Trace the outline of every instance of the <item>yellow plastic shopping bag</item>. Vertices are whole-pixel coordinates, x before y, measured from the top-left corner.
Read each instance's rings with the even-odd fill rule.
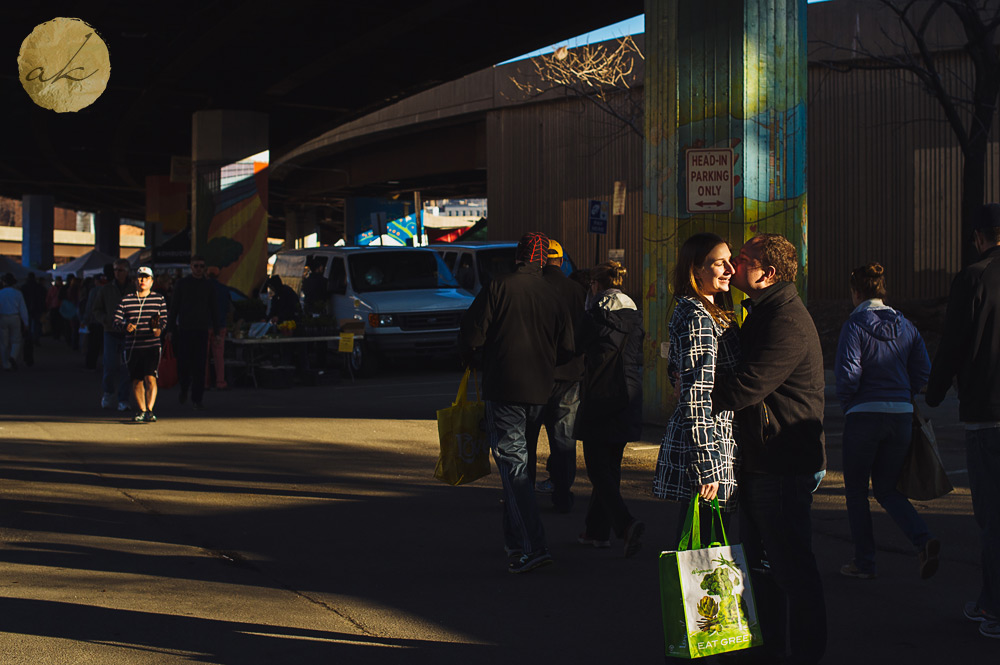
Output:
[[[437,411],[437,416],[440,446],[440,453],[434,474],[435,479],[453,485],[459,485],[471,482],[490,474],[489,446],[483,421],[485,406],[479,397],[478,384],[471,369],[467,369],[460,383],[457,396],[451,407]],[[476,402],[467,401],[467,392],[470,373],[476,388]]]

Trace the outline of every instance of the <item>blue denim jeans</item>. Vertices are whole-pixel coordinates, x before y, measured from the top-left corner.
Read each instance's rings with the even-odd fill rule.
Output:
[[[129,402],[131,394],[131,382],[127,368],[125,364],[123,355],[125,344],[124,336],[105,331],[104,336],[103,361],[103,375],[102,384],[104,394],[117,395],[118,402]]]
[[[869,502],[869,478],[875,498],[893,520],[917,551],[932,537],[927,525],[904,495],[895,488],[911,443],[913,415],[909,413],[895,413],[859,412],[846,415],[843,437],[843,462],[846,504],[850,528],[855,547],[854,561],[859,570],[876,573],[875,557],[876,553]]]
[[[534,553],[546,548],[545,534],[540,517],[533,482],[533,475],[529,469],[529,459],[526,433],[528,426],[534,426],[541,418],[543,406],[485,400],[485,418],[490,445],[501,479],[504,497],[503,526],[505,545],[508,552]]]
[[[740,477],[740,528],[749,566],[764,639],[764,649],[773,660],[783,659],[788,645],[792,663],[818,663],[825,652],[827,636],[825,599],[821,579],[811,545],[811,512],[812,494],[818,483],[818,474],[784,475],[753,473],[743,473]]]
[[[977,603],[981,609],[995,616],[1000,615],[1000,481],[1000,428],[966,431],[967,458],[974,515],[981,532],[982,554],[982,587]]]
[[[576,452],[577,447],[573,432],[580,401],[580,382],[556,381],[548,403],[543,407],[542,418],[527,429],[527,435],[529,458],[529,469],[534,480],[537,451],[537,443],[541,425],[545,426],[548,436],[550,452],[546,465],[553,487],[552,501],[557,509],[568,511],[572,507],[571,488],[575,480],[577,463]]]

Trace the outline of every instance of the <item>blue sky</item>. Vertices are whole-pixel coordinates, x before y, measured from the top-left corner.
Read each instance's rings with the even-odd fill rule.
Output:
[[[642,14],[570,39],[511,59],[500,64],[504,64],[545,54],[551,53],[559,46],[567,45],[571,48],[636,34],[645,33],[644,13]],[[807,0],[808,3],[825,2],[830,0]]]

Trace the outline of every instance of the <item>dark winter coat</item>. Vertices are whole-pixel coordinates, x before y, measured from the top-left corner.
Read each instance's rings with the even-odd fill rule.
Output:
[[[856,405],[874,402],[910,402],[928,380],[930,361],[922,338],[916,328],[897,311],[881,304],[879,300],[868,300],[856,309],[841,330],[835,362],[836,389],[837,396],[845,413]]]
[[[637,441],[642,435],[642,373],[643,361],[642,348],[644,336],[641,313],[629,297],[617,290],[610,290],[602,295],[581,320],[578,344],[584,355],[585,371],[581,389],[581,400],[574,432],[575,439],[614,442]]]
[[[541,267],[519,264],[514,272],[498,276],[481,290],[463,317],[459,339],[459,352],[468,362],[478,348],[482,350],[483,384],[484,399],[511,403],[546,404],[554,386],[554,368],[572,357],[574,352],[573,327],[567,306],[552,287],[543,279]]]
[[[826,468],[825,439],[823,427],[825,380],[821,347],[815,324],[798,295],[794,283],[778,281],[756,299],[743,301],[750,312],[740,330],[741,361],[735,374],[718,374],[712,395],[714,411],[735,410],[736,442],[740,449],[743,472],[782,474],[804,474],[817,472]]]
[[[178,330],[208,330],[214,327],[216,319],[216,300],[215,287],[208,277],[199,278],[189,275],[177,282],[174,288],[169,310],[169,320],[168,329],[172,332]]]
[[[951,385],[953,378],[957,377],[960,420],[964,422],[1000,422],[1000,316],[1000,247],[993,247],[983,253],[978,261],[965,268],[953,281],[948,303],[943,334],[932,367],[926,394],[926,403],[932,407],[940,404]]]
[[[542,270],[543,277],[567,304],[572,322],[575,331],[579,329],[581,321],[585,313],[585,303],[587,292],[583,285],[567,277],[559,266],[547,265]],[[556,367],[554,376],[557,381],[566,381],[575,382],[582,379],[584,372],[584,363],[583,356],[578,347],[577,352],[571,360]]]

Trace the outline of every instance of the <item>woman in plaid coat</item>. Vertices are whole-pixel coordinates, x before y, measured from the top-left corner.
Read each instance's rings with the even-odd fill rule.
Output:
[[[711,396],[717,371],[732,371],[739,359],[739,342],[728,296],[730,278],[734,273],[729,246],[720,236],[709,233],[699,233],[689,238],[680,249],[674,280],[675,307],[669,325],[668,373],[677,395],[677,406],[669,421],[660,448],[654,479],[654,494],[658,497],[679,503],[679,534],[692,495],[700,495],[705,502],[717,497],[725,514],[735,509],[736,490],[735,469],[737,455],[732,426],[733,412],[727,411],[713,415]]]

